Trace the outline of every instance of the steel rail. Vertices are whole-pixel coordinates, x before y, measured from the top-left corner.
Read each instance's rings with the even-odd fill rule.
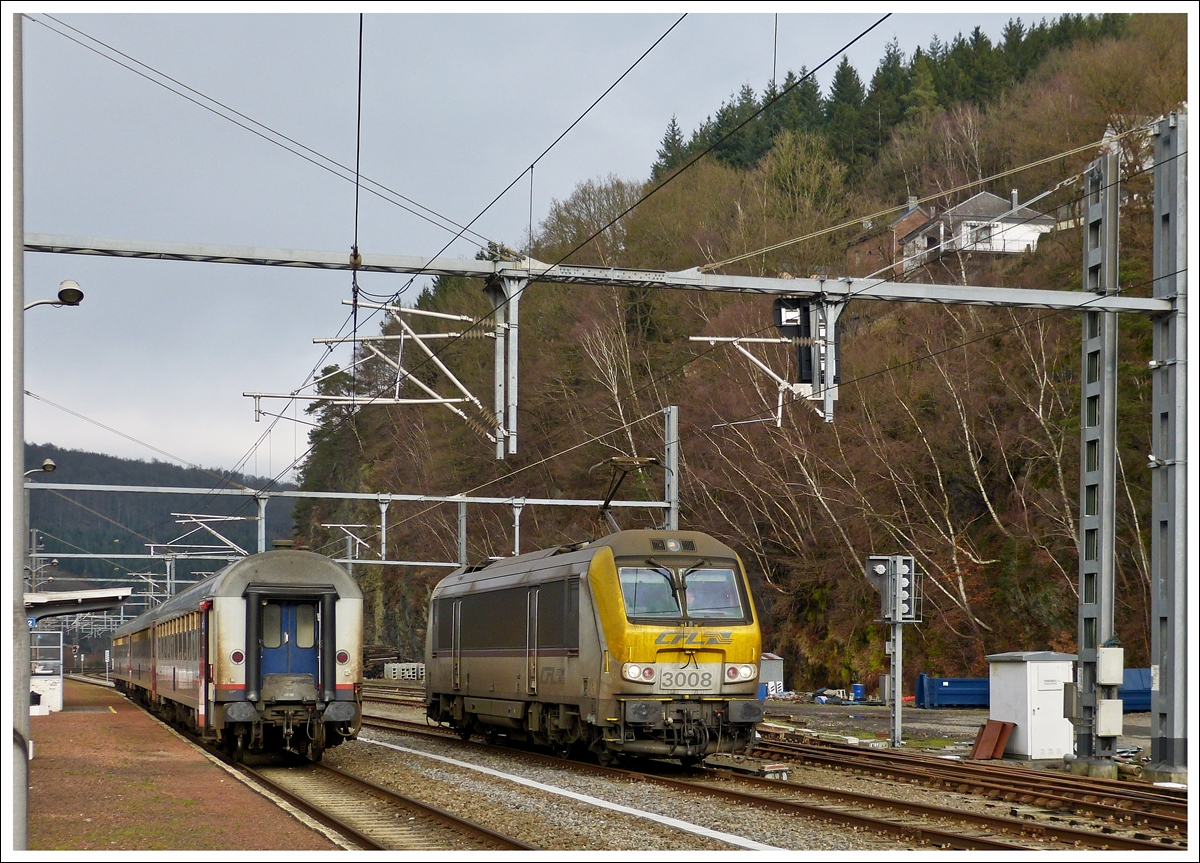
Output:
[[[417,800],[329,765],[316,764],[317,769],[331,774],[346,782],[362,787],[367,792],[405,808],[417,809],[430,819],[439,823],[456,832],[471,835],[484,844],[497,844],[504,850],[541,850],[536,846],[530,845],[510,836],[449,812],[438,807]]]
[[[252,768],[222,758],[223,762],[255,783],[260,785],[317,821],[348,838],[364,850],[388,850],[385,846],[316,805],[295,794]]]
[[[1117,795],[1123,799],[1138,800],[1178,806],[1181,813],[1186,812],[1187,790],[1158,787],[1144,783],[1138,784],[1125,780],[1116,780],[1097,777],[1085,777],[1015,766],[1005,765],[1004,775],[1026,779],[1040,790],[1050,783],[1076,793]],[[817,740],[790,740],[785,732],[781,737],[775,732],[767,732],[777,736],[780,743],[812,746],[847,752],[882,761],[891,759],[898,764],[917,762],[941,768],[948,768],[978,775],[995,776],[995,769],[985,763],[966,760],[952,760],[922,752],[887,750],[867,750],[831,741]]]
[[[836,753],[848,763],[867,764],[872,769],[882,769],[883,764],[898,772],[908,770],[916,772],[918,766],[929,774],[951,777],[951,781],[967,782],[994,781],[1002,777],[1007,786],[1043,794],[1050,786],[1063,796],[1083,800],[1089,797],[1104,797],[1118,799],[1141,807],[1140,811],[1149,811],[1148,806],[1165,807],[1169,813],[1185,819],[1187,812],[1187,797],[1185,792],[1094,777],[1085,777],[1007,766],[1002,769],[983,763],[948,759],[917,753],[869,750],[831,742],[793,741],[785,739],[760,743],[757,748],[764,749],[776,747],[779,752],[803,752],[817,759],[828,753]]]
[[[942,787],[949,785],[960,791],[968,791],[1013,802],[1012,795],[1020,795],[1026,799],[1014,802],[1034,803],[1047,809],[1072,810],[1119,822],[1130,821],[1183,835],[1187,834],[1187,817],[1162,813],[1086,799],[1084,789],[1077,792],[1080,796],[1067,796],[1048,783],[1040,786],[1016,782],[994,770],[985,779],[976,774],[965,775],[954,768],[959,762],[945,762],[941,765],[931,765],[927,763],[907,764],[888,756],[877,758],[865,751],[847,752],[822,745],[760,743],[754,748],[775,757],[791,757],[803,762],[813,762],[836,768],[852,769],[865,774],[918,781]],[[1114,797],[1112,793],[1092,791],[1092,795]],[[1177,810],[1177,804],[1162,804]]]
[[[736,802],[829,822],[833,822],[903,839],[916,843],[963,850],[1028,850],[1026,846],[987,837],[965,836],[961,833],[923,825],[906,824],[798,801],[785,801],[765,796],[712,787],[694,782],[673,779],[659,775],[563,759],[524,750],[507,750],[522,758],[561,766],[565,763],[581,771],[612,778],[650,782],[680,790],[707,794]],[[378,717],[364,717],[363,726],[454,741],[463,746],[487,752],[492,748],[484,744],[460,740],[456,735],[403,720],[395,720]],[[957,810],[945,810],[960,821]],[[1024,828],[1026,823],[1012,820],[1012,824]]]

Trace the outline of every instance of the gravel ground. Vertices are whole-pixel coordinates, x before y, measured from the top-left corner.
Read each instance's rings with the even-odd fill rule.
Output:
[[[482,774],[362,742],[348,743],[326,754],[328,762],[358,775],[545,849],[580,851],[609,850],[732,850],[729,845],[629,815],[614,812]],[[702,794],[686,795],[645,782],[603,778],[564,767],[535,765],[502,750],[487,753],[467,752],[452,740],[440,741],[371,730],[365,736],[396,743],[412,749],[452,757],[547,784],[750,839],[773,847],[819,851],[892,851],[908,847],[874,834],[860,833],[807,819],[727,802]],[[369,713],[412,719],[414,712],[373,704]]]

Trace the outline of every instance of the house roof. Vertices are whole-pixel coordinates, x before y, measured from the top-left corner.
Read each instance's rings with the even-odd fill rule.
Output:
[[[1040,224],[1044,223],[1053,224],[1054,218],[1025,206],[1019,206],[1014,212],[1009,200],[989,192],[981,192],[969,199],[945,211],[944,216],[954,220],[982,219]]]

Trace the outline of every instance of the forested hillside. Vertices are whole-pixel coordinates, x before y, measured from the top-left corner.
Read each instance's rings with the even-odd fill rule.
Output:
[[[717,535],[737,546],[753,576],[769,649],[785,656],[791,686],[838,685],[871,678],[886,667],[877,598],[861,573],[866,554],[912,551],[925,574],[925,621],[906,637],[906,669],[944,676],[985,675],[988,653],[1018,649],[1074,649],[1076,616],[1080,335],[1079,316],[1035,311],[851,302],[841,318],[843,368],[836,422],[826,425],[805,401],[787,405],[775,426],[776,385],[730,347],[687,342],[691,335],[774,336],[770,298],[534,284],[521,295],[520,453],[498,464],[492,446],[444,408],[387,406],[318,408],[302,485],[308,488],[525,497],[602,497],[610,475],[588,469],[610,456],[660,454],[663,406],[680,405],[682,525]],[[848,274],[852,250],[879,234],[914,196],[936,214],[983,190],[1025,201],[1047,191],[1037,208],[1061,219],[1025,254],[946,253],[908,274],[923,281],[1072,289],[1081,287],[1081,237],[1069,220],[1081,192],[1078,176],[1107,133],[1124,155],[1120,285],[1131,295],[1150,295],[1150,191],[1145,124],[1186,100],[1186,27],[1182,16],[1106,16],[1009,27],[1000,46],[978,33],[919,49],[891,45],[869,83],[845,62],[825,98],[797,72],[759,96],[748,85],[687,139],[672,119],[649,179],[586,179],[538,225],[528,251],[539,260],[676,270],[699,266],[746,275]],[[1148,556],[1149,325],[1129,315],[1121,320],[1118,627],[1130,667],[1148,663]],[[420,655],[428,589],[445,571],[371,568],[359,573],[368,598],[368,638]],[[388,549],[409,560],[455,560],[456,508],[391,504]],[[606,532],[592,512],[526,506],[520,523],[523,551]],[[341,542],[320,523],[379,523],[377,506],[321,502],[297,507],[298,530],[317,549]],[[443,277],[417,301],[420,308],[483,318],[492,310],[479,282]],[[512,508],[476,506],[470,512],[471,559],[512,553]],[[457,341],[444,351],[457,377],[490,404],[493,344],[483,338]],[[395,392],[395,368],[376,358],[359,367],[358,392]],[[409,345],[404,364],[427,385],[449,394],[449,381]],[[628,479],[621,497],[662,497],[660,471]],[[793,349],[759,344],[755,355],[781,374],[792,375]],[[619,512],[624,526],[653,526],[650,510]],[[791,91],[725,141],[723,136],[789,86]],[[326,392],[348,393],[349,375],[327,377]]]
[[[30,525],[37,530],[44,553],[147,554],[147,543],[168,544],[196,526],[182,527],[173,513],[256,517],[257,511],[253,498],[149,493],[63,491],[48,489],[30,491]],[[35,482],[212,489],[246,487],[260,489],[269,486],[269,479],[184,467],[157,461],[147,462],[40,444],[25,444],[26,469],[39,468],[47,457],[58,466],[54,473],[36,473],[30,478]],[[42,571],[42,577],[53,578],[57,589],[129,584],[130,573],[165,572],[162,561],[121,559],[71,559],[63,556],[56,567]],[[267,506],[267,540],[292,537],[292,499],[276,498]],[[257,522],[235,521],[216,526],[224,536],[252,553],[257,547]],[[180,561],[175,571],[182,580],[194,572],[211,571],[224,565],[217,561]],[[202,530],[185,542],[212,545],[220,543]],[[295,486],[275,484],[274,490],[287,490]],[[96,583],[83,583],[75,578],[96,579]]]

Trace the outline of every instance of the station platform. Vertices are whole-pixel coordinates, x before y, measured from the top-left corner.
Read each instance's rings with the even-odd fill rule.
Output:
[[[151,851],[231,850],[340,850],[339,846],[242,782],[235,774],[112,689],[68,679],[64,683],[62,711],[30,718],[34,757],[30,763],[28,841],[30,850]]]

